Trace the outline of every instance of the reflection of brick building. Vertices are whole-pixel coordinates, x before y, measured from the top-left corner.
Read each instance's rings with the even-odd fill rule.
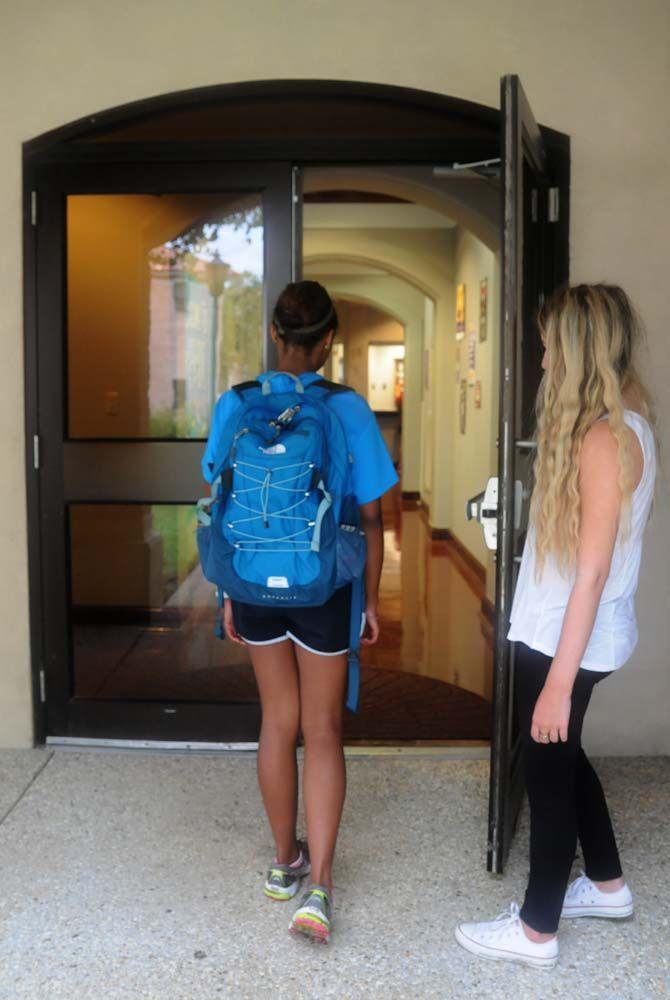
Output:
[[[262,283],[252,275],[228,271],[222,294],[216,298],[210,293],[206,261],[190,257],[187,264],[152,260],[150,264],[149,408],[151,434],[158,436],[174,436],[170,421],[179,423],[178,436],[206,436],[213,400],[232,385],[255,375],[261,364]],[[213,337],[217,348],[212,350]]]
[[[159,422],[162,415],[182,411],[193,423],[192,434],[205,433],[211,408],[212,362],[212,340],[214,299],[210,294],[206,283],[191,273],[186,273],[182,266],[150,264],[150,337],[149,408],[151,421]],[[217,340],[221,321],[220,314],[216,319]]]

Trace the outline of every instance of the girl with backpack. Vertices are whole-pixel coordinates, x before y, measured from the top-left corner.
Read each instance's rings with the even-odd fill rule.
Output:
[[[378,595],[383,556],[381,496],[399,480],[368,403],[352,390],[326,382],[317,373],[328,359],[338,324],[336,311],[326,290],[316,281],[304,281],[287,285],[273,310],[271,336],[278,348],[278,368],[223,394],[217,402],[203,464],[204,477],[211,483],[216,478],[230,448],[245,446],[252,459],[228,461],[229,471],[243,476],[230,494],[233,513],[226,526],[250,577],[255,575],[263,584],[249,590],[259,601],[232,600],[225,596],[223,615],[227,638],[248,647],[260,695],[262,714],[258,756],[258,779],[276,850],[264,884],[264,895],[279,902],[293,899],[305,877],[311,876],[288,929],[321,942],[329,941],[332,922],[332,865],[345,794],[345,765],[342,742],[342,720],[351,644],[373,644],[379,636]],[[320,482],[315,460],[307,463],[308,480],[288,480],[298,462],[291,459],[295,440],[323,432],[330,453],[323,460],[334,478],[341,465],[347,482],[342,488],[358,509],[346,516],[344,543],[364,534],[368,554],[363,569],[366,601],[360,610],[352,600],[354,583],[338,587],[317,607],[290,604],[292,582],[276,569],[279,550],[296,549],[305,560],[313,557],[317,531],[323,544],[328,507],[336,501],[328,474]],[[307,840],[297,838],[298,775],[295,748],[301,731],[304,744],[303,791]],[[254,418],[263,400],[271,406],[274,393],[291,402],[271,421]],[[263,551],[263,530],[286,524],[281,538]],[[309,504],[313,493],[318,511],[303,517],[297,506],[303,496]],[[264,447],[255,435],[267,433],[268,422],[274,430]],[[273,482],[281,500],[273,514],[271,492]],[[320,414],[330,422],[327,429],[313,426]],[[254,461],[249,442],[262,457]],[[341,437],[343,458],[335,454]],[[313,411],[311,429],[305,415]],[[267,593],[273,605],[261,603]],[[249,406],[249,418],[239,416]]]
[[[537,410],[537,450],[530,524],[514,599],[508,638],[515,641],[515,685],[519,725],[525,753],[525,777],[530,809],[530,874],[524,902],[490,922],[462,924],[455,930],[458,943],[478,956],[550,968],[558,962],[558,919],[594,916],[619,920],[633,913],[633,898],[624,878],[603,788],[580,743],[584,717],[595,686],[624,664],[636,647],[637,633],[634,607],[645,527],[650,514],[656,473],[656,454],[649,396],[633,365],[640,331],[628,298],[619,287],[582,285],[557,291],[540,311],[539,324],[545,350]],[[578,839],[586,871],[568,886]]]

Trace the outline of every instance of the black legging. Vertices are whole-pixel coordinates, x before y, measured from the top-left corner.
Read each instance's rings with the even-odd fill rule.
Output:
[[[567,742],[543,744],[533,741],[530,732],[534,707],[553,661],[550,657],[517,643],[515,653],[515,688],[520,731],[524,745],[526,786],[530,805],[530,875],[521,917],[528,926],[541,933],[553,933],[557,930],[564,897],[579,837],[587,876],[597,882],[620,878],[622,871],[609,813],[601,784],[581,745],[581,736],[584,717],[595,684],[610,674],[583,669],[579,670],[574,684]]]

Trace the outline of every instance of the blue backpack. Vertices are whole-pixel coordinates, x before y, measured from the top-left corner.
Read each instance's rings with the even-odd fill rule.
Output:
[[[245,382],[233,388],[243,403],[235,419],[226,426],[214,478],[212,497],[198,502],[198,544],[204,577],[216,584],[220,606],[225,592],[233,600],[266,607],[301,607],[322,605],[339,588],[351,583],[352,591],[347,707],[356,712],[358,703],[360,634],[364,601],[365,536],[360,528],[358,503],[352,492],[351,461],[343,426],[327,400],[335,393],[353,391],[347,387],[320,379],[305,386],[298,377],[282,372],[295,380],[291,391],[273,392],[271,375],[262,381]],[[220,621],[216,633],[223,637]]]

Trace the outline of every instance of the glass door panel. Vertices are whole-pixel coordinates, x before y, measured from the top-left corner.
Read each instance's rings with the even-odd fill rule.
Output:
[[[259,193],[240,195],[71,195],[67,202],[68,300],[68,409],[70,438],[205,438],[213,405],[220,393],[257,373],[262,365],[264,252],[262,199]]]
[[[215,638],[214,630],[217,611],[214,588],[202,575],[197,550],[194,506],[173,504],[99,505],[70,505],[70,545],[74,698],[204,701],[256,701],[258,695],[246,648]]]
[[[207,164],[46,167],[39,185],[45,218],[39,233],[39,364],[40,476],[48,735],[217,742],[255,740],[260,717],[256,687],[245,649],[214,637],[216,610],[214,590],[202,577],[197,558],[194,504],[206,491],[199,466],[214,404],[221,393],[272,363],[267,320],[272,303],[294,272],[291,164]]]

